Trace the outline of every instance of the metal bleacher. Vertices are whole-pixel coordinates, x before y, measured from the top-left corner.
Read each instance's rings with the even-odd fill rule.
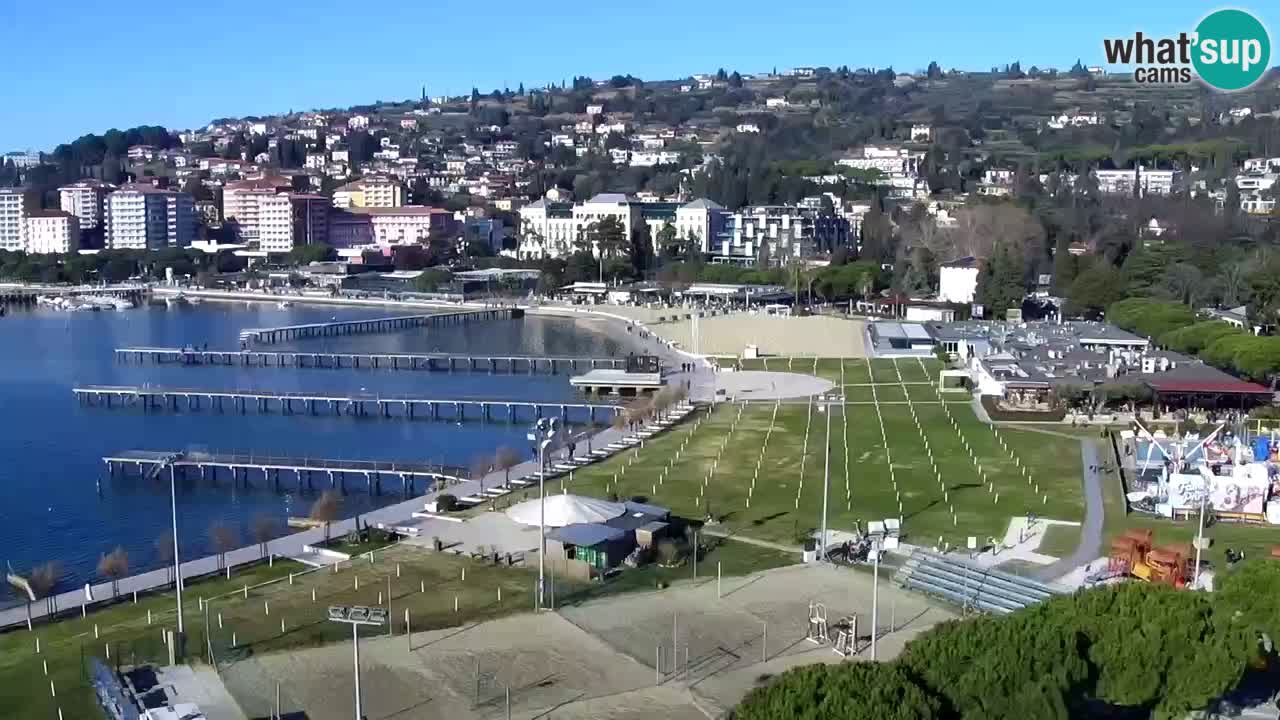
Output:
[[[1033,580],[993,569],[980,567],[965,561],[924,550],[915,550],[894,576],[894,582],[901,587],[941,598],[966,608],[999,614],[1006,614],[1049,599],[1065,592]]]

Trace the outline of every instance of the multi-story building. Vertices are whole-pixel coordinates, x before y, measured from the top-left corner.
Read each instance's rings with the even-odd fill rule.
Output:
[[[290,190],[292,185],[290,180],[281,176],[267,176],[259,178],[229,182],[223,187],[223,208],[222,217],[225,222],[234,224],[238,239],[245,241],[253,241],[258,239],[260,234],[260,204],[280,193]]]
[[[452,213],[443,209],[421,206],[402,206],[400,207],[369,207],[349,209],[349,214],[368,216],[374,242],[379,245],[397,245],[426,242],[433,234],[440,235],[451,233],[455,227],[455,220]]]
[[[329,197],[316,194],[293,193],[289,197],[292,205],[293,237],[295,244],[329,244],[329,218],[332,207]]]
[[[25,249],[27,253],[42,254],[55,253],[62,254],[74,252],[80,248],[80,230],[77,217],[71,213],[61,210],[34,210],[27,216],[25,224]]]
[[[0,188],[0,250],[21,251],[26,248],[26,220],[29,215],[38,209],[38,195],[23,188]]]
[[[753,206],[742,208],[726,217],[722,231],[715,236],[707,250],[713,257],[732,262],[751,262],[760,256],[762,246],[767,246],[770,260],[778,263],[783,258],[806,258],[836,250],[850,245],[849,221],[841,216],[825,215],[815,211],[791,206]]]
[[[519,212],[520,220],[520,241],[518,255],[523,258],[554,258],[572,253],[578,232],[578,227],[575,221],[573,204],[569,202],[559,202],[546,199],[540,199],[521,208]]]
[[[603,193],[577,204],[542,199],[520,209],[520,241],[518,255],[525,258],[558,257],[573,253],[580,238],[592,224],[613,217],[623,227],[627,243],[635,240],[635,231],[643,225],[647,227],[655,252],[659,251],[658,243],[662,230],[670,224],[680,238],[696,238],[705,252],[709,239],[721,231],[725,214],[722,207],[709,200],[700,200],[685,204],[665,202],[640,202],[631,196],[615,193]]]
[[[259,250],[270,252],[288,252],[294,248],[294,227],[292,213],[292,204],[287,194],[280,193],[258,199],[256,210],[256,239]]]
[[[1098,184],[1099,192],[1106,194],[1143,195],[1169,195],[1181,181],[1181,172],[1174,170],[1152,170],[1140,165],[1132,169],[1108,170],[1099,169],[1094,171]]]
[[[76,216],[80,229],[90,229],[99,227],[103,220],[106,196],[115,189],[115,186],[95,180],[85,180],[59,188],[60,206],[62,210]]]
[[[157,249],[167,247],[187,247],[194,238],[196,222],[193,198],[190,194],[157,188],[147,184],[127,184],[108,196],[106,205],[107,247],[111,249]]]
[[[868,146],[862,148],[858,154],[837,160],[837,165],[864,170],[878,170],[886,175],[903,175],[913,177],[918,173],[918,164],[921,154],[912,152],[903,148]]]
[[[35,167],[41,164],[40,152],[30,151],[15,151],[6,153],[0,158],[0,164],[7,162],[12,163],[17,169],[26,169]]]
[[[404,187],[398,179],[382,176],[371,176],[346,184],[333,192],[333,206],[341,208],[392,208],[401,207],[404,203]]]
[[[374,241],[371,217],[367,214],[335,208],[330,210],[328,228],[329,244],[336,248],[341,249],[371,245]]]
[[[675,227],[679,238],[696,240],[702,253],[707,253],[713,240],[722,233],[727,213],[723,206],[704,198],[687,203],[677,208]]]

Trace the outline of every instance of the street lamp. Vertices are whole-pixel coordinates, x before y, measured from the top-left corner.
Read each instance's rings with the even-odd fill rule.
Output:
[[[554,441],[559,431],[556,418],[540,418],[528,434],[527,439],[536,444],[538,459],[539,497],[540,502],[539,521],[540,534],[539,569],[536,609],[541,611],[545,606],[545,556],[546,552],[545,499],[545,453]]]
[[[176,502],[176,490],[175,467],[172,460],[169,464],[171,503],[171,509],[175,590],[177,609],[176,638],[174,642],[175,648],[175,657],[181,659],[185,645],[182,592],[181,562],[179,548]]]
[[[827,415],[825,446],[822,509],[821,525],[819,547],[819,558],[825,562],[828,558],[827,554],[828,524],[827,526],[830,470],[831,413],[832,406],[827,400],[818,405],[819,412],[823,412]]]
[[[873,563],[873,588],[871,634],[871,660],[876,662],[877,656],[878,624],[878,579],[881,554],[886,550],[898,549],[898,537],[891,535],[873,535],[871,539],[871,547],[869,553]]]
[[[381,627],[387,623],[387,612],[385,608],[360,606],[328,606],[328,620],[351,625],[353,634],[355,720],[364,720],[362,709],[362,703],[360,679],[359,641],[358,628],[362,625]]]

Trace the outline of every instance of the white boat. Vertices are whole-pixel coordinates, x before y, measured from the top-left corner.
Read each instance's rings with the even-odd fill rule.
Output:
[[[278,303],[277,307],[280,309],[287,309],[293,306],[292,302],[287,300],[283,300]]]

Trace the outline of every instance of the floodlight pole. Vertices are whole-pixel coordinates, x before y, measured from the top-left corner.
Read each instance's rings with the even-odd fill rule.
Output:
[[[828,515],[828,506],[830,471],[830,450],[832,405],[828,403],[824,405],[827,418],[826,429],[822,508],[821,531],[819,546],[819,558],[824,561],[828,560],[827,553],[827,547],[828,527],[827,523]]]
[[[1201,566],[1201,556],[1204,537],[1203,537],[1205,518],[1205,510],[1206,500],[1209,490],[1208,483],[1201,494],[1198,527],[1195,546],[1195,565],[1193,577],[1193,588],[1197,586],[1199,578]]]
[[[539,560],[539,576],[536,597],[536,611],[541,611],[545,606],[545,593],[546,583],[545,564],[546,546],[545,501],[545,452],[552,442],[557,432],[555,422],[545,422],[541,419],[535,424],[533,432],[527,435],[528,439],[537,443],[539,488],[539,521],[540,537]]]
[[[878,586],[879,560],[881,550],[881,546],[879,542],[873,542],[873,587],[872,610],[871,633],[871,661],[877,661],[878,617]]]
[[[170,462],[171,515],[173,531],[173,550],[175,573],[175,590],[177,609],[176,631],[178,637],[175,643],[179,649],[177,653],[178,657],[182,655],[184,628],[182,593],[181,563],[179,548],[176,503],[176,491],[175,466]]]
[[[539,574],[536,610],[541,611],[545,605],[545,561],[546,549],[545,502],[545,450],[547,442],[540,439],[538,447],[539,485],[539,521],[540,537],[539,560]]]
[[[354,679],[355,720],[363,720],[361,684],[360,661],[359,648],[358,623],[351,623],[353,634]]]

